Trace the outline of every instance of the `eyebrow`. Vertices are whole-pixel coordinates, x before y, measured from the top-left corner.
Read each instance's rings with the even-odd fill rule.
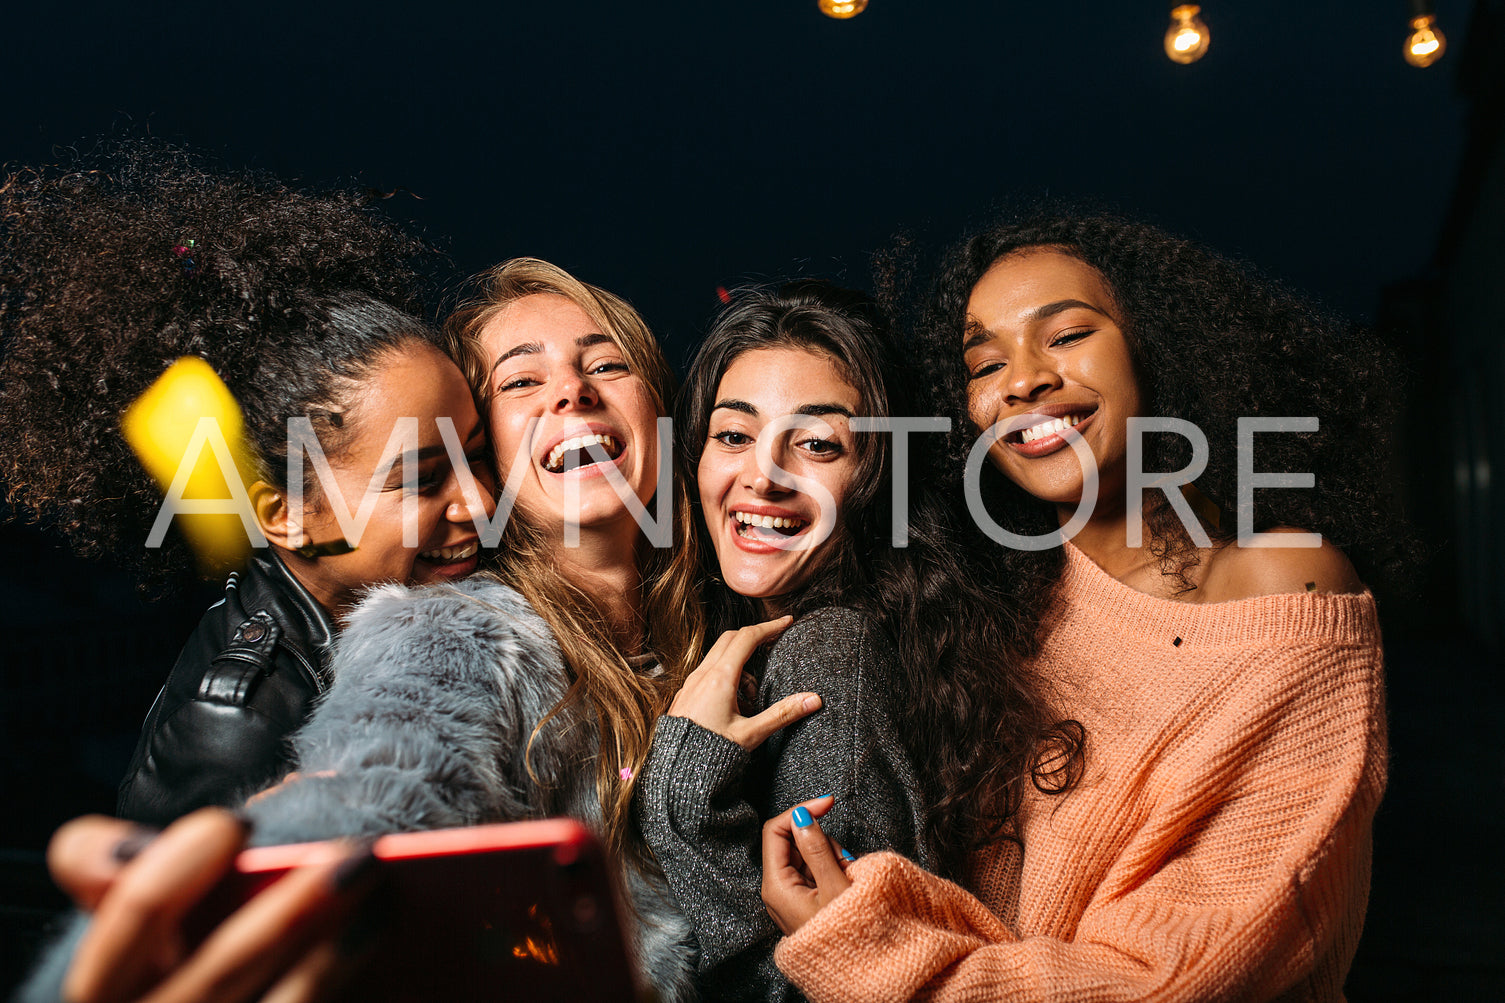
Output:
[[[1117,323],[1116,319],[1101,308],[1091,303],[1077,299],[1062,299],[1036,308],[1024,314],[1021,319],[1027,323],[1031,323],[1050,318],[1070,309],[1087,309]],[[995,334],[975,319],[967,322],[964,331],[967,335],[963,345],[964,352],[991,340]]]
[[[524,354],[537,354],[543,351],[543,344],[536,342],[518,344],[501,355],[492,366],[493,371],[504,362],[516,356]],[[578,348],[586,348],[605,343],[615,343],[613,338],[606,334],[597,332],[578,337],[575,342]]]
[[[423,447],[416,451],[405,453],[399,458],[403,464],[419,464],[423,461],[447,454],[447,445],[440,443]],[[462,440],[462,444],[467,445],[483,434],[485,430],[483,421],[479,421]],[[394,470],[398,467],[394,463]]]
[[[798,415],[819,416],[837,414],[852,418],[855,413],[844,405],[833,403],[812,403],[800,406],[793,413]],[[737,399],[728,399],[717,402],[711,410],[725,409],[747,414],[751,416],[758,416],[760,412],[753,404]]]

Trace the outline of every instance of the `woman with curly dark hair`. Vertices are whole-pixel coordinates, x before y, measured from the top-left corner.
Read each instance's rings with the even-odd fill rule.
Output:
[[[82,555],[111,557],[158,586],[193,572],[196,561],[184,536],[171,532],[160,548],[147,544],[164,498],[121,433],[121,415],[176,359],[196,355],[216,371],[240,406],[252,468],[247,500],[266,543],[229,579],[224,598],[204,615],[150,712],[118,801],[121,816],[158,825],[207,804],[231,804],[291,769],[286,740],[329,684],[329,646],[361,589],[377,581],[427,582],[455,578],[474,570],[479,552],[475,515],[492,510],[486,436],[470,387],[437,331],[403,309],[415,306],[423,244],[380,217],[365,194],[302,192],[269,178],[211,170],[185,151],[128,139],[71,164],[15,172],[0,184],[0,339],[0,479],[13,506],[58,529]],[[466,455],[453,461],[441,425],[452,420]],[[311,433],[290,471],[290,450],[300,426]],[[397,431],[416,420],[416,439]],[[344,511],[358,509],[350,534]]]
[[[1384,786],[1386,753],[1381,648],[1374,603],[1343,550],[1377,569],[1400,541],[1377,482],[1386,453],[1388,363],[1382,349],[1222,257],[1145,225],[1110,217],[1048,217],[998,226],[964,243],[942,271],[923,331],[933,373],[982,438],[969,450],[973,516],[1003,546],[1050,555],[1057,569],[1034,666],[1055,683],[1060,710],[1084,724],[1090,743],[1082,781],[1058,800],[1026,793],[1014,842],[1002,841],[974,855],[966,892],[891,854],[875,854],[842,871],[817,827],[778,816],[765,827],[765,901],[787,936],[778,949],[779,966],[813,999],[1339,999],[1367,903],[1371,820]],[[985,458],[1002,476],[979,477]],[[814,881],[790,865],[801,858]]]
[[[986,666],[1001,697],[991,742],[994,773],[1011,781],[1031,771],[1037,742],[1056,722],[1002,632],[1006,608],[962,560],[929,504],[913,504],[903,547],[895,547],[893,478],[904,477],[889,424],[913,415],[887,320],[868,296],[821,281],[808,280],[740,290],[717,317],[691,364],[679,412],[679,462],[697,486],[697,532],[706,562],[708,616],[713,626],[728,630],[659,720],[635,808],[637,822],[698,936],[700,989],[717,1000],[785,1000],[798,995],[772,963],[777,932],[758,896],[757,846],[762,817],[792,805],[819,817],[850,851],[894,850],[931,868],[949,871],[970,843],[972,818],[935,807],[959,792],[938,769],[926,785],[918,768],[934,741],[925,693],[909,693],[905,682]],[[738,680],[746,682],[743,699],[770,708],[807,692],[821,696],[819,712],[772,735],[737,713]],[[971,779],[968,795],[1007,818],[1017,784]],[[782,631],[763,653],[747,656],[774,631]]]

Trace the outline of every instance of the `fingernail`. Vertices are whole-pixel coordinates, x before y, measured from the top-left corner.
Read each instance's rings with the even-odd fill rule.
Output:
[[[159,834],[159,830],[142,826],[138,826],[129,834],[118,841],[112,849],[111,856],[118,863],[128,863],[141,853]]]
[[[374,838],[363,842],[344,860],[336,867],[331,877],[331,884],[336,891],[345,891],[374,871],[378,861],[373,849]]]
[[[834,800],[834,796],[829,794],[824,795],[820,795],[812,800],[819,800],[829,798]]]
[[[810,826],[813,822],[812,817],[807,809],[802,806],[793,809],[792,814],[792,819],[795,825],[800,828],[805,828]]]
[[[841,856],[848,861],[855,861],[856,857],[848,850],[844,848],[841,851]]]
[[[821,701],[818,696],[812,695],[807,697],[803,700],[802,705],[805,710],[814,710],[819,709]]]

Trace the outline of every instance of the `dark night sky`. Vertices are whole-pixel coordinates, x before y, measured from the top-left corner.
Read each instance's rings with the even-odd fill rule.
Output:
[[[820,16],[814,0],[705,3],[365,4],[79,4],[7,11],[0,149],[10,164],[48,160],[52,149],[129,123],[280,174],[324,182],[345,177],[422,196],[398,207],[449,248],[460,273],[524,252],[550,258],[633,300],[679,355],[713,309],[715,285],[802,272],[867,282],[867,254],[903,226],[930,242],[945,242],[1000,200],[1045,194],[1102,199],[1242,256],[1361,320],[1372,316],[1381,284],[1416,273],[1428,262],[1456,168],[1463,112],[1448,59],[1423,72],[1401,62],[1406,4],[1312,0],[1304,5],[1204,3],[1213,48],[1200,64],[1177,67],[1160,50],[1169,4],[1120,0],[1054,4],[873,0],[867,13],[843,23]],[[1459,52],[1467,20],[1467,0],[1440,0],[1437,13]]]

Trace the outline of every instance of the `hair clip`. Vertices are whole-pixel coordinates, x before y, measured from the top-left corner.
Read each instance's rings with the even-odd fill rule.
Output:
[[[196,263],[192,256],[196,251],[196,241],[192,238],[172,247],[173,253],[180,261],[185,276],[193,276],[196,271]]]
[[[293,553],[306,559],[315,559],[328,556],[339,556],[353,552],[357,548],[345,539],[341,538],[320,544],[308,543],[293,549]]]

